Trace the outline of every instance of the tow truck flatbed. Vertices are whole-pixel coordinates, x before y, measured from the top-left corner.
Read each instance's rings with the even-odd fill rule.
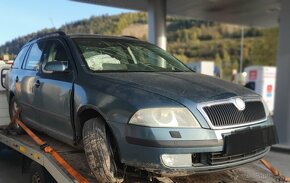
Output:
[[[18,136],[4,134],[3,125],[0,130],[0,142],[17,151],[23,155],[36,162],[43,166],[57,182],[66,183],[74,183],[76,182],[59,164],[50,156],[52,155],[47,154],[40,149],[29,136],[25,135],[16,135]],[[80,150],[75,149],[67,145],[57,141],[47,136],[42,134],[38,134],[38,136],[52,146],[53,146],[56,151],[71,165],[88,180],[91,182],[95,182],[93,175],[92,175],[88,166],[86,162],[86,158],[84,152]]]
[[[0,92],[0,143],[1,143],[17,151],[26,157],[44,167],[48,172],[57,182],[66,183],[76,183],[77,181],[72,178],[52,157],[51,155],[46,153],[42,151],[38,145],[26,134],[20,135],[15,135],[7,134],[5,130],[9,122],[8,107],[6,99],[4,92]],[[53,147],[63,158],[83,176],[90,182],[94,183],[96,181],[88,166],[84,151],[76,149],[72,147],[41,133],[36,133],[39,137]]]

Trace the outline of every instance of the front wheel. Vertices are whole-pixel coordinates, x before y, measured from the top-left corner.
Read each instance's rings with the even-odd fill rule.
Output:
[[[111,150],[111,147],[107,132],[106,133],[105,122],[100,118],[94,118],[96,119],[91,119],[86,122],[83,128],[83,140],[84,148],[88,163],[91,170],[95,176],[98,182],[103,183],[118,183],[123,182],[123,179],[117,177],[117,169],[113,154]]]
[[[12,119],[16,113],[19,108],[17,101],[15,97],[13,97],[10,102],[9,107],[9,111],[10,119],[12,122]],[[24,131],[23,130],[16,122],[14,123],[13,123],[11,127],[12,127],[12,130],[16,132],[18,134],[23,134]]]

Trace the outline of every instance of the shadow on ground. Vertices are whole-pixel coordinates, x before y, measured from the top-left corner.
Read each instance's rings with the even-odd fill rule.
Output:
[[[17,151],[7,150],[4,150],[0,151],[0,183],[28,183],[30,182],[28,174],[22,174],[22,169],[21,165],[22,159],[21,155],[16,152]]]

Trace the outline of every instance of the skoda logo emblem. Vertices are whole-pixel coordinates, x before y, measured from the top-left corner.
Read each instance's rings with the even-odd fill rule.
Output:
[[[236,98],[235,101],[235,105],[239,111],[243,111],[245,108],[245,102],[240,98]]]

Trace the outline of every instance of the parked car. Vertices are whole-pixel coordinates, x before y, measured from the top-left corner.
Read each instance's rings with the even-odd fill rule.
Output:
[[[81,34],[67,35],[61,32],[56,32],[32,40],[25,44],[18,55],[7,78],[7,91],[11,117],[20,106],[22,110],[20,118],[29,126],[77,148],[84,148],[90,168],[99,182],[121,182],[126,171],[138,170],[164,176],[181,176],[195,173],[208,172],[231,168],[261,159],[269,150],[271,145],[277,143],[275,128],[266,106],[259,95],[246,88],[212,77],[194,73],[182,63],[165,51],[149,43],[128,37],[116,37],[97,35],[85,35]],[[20,127],[15,126],[16,132],[21,133]]]

